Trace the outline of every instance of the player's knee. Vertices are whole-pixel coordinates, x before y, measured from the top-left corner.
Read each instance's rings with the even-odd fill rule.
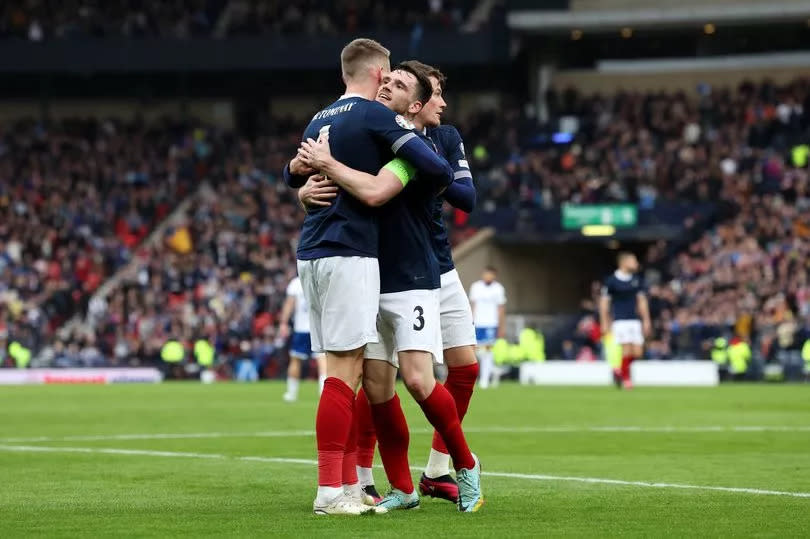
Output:
[[[419,372],[412,372],[405,375],[403,375],[403,381],[409,392],[417,401],[421,401],[429,397],[436,382],[432,379]]]

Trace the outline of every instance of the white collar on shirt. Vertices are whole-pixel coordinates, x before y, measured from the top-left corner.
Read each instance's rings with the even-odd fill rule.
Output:
[[[629,281],[632,279],[633,275],[629,273],[622,272],[622,271],[617,269],[614,274],[619,280],[624,281]]]
[[[340,96],[338,100],[341,100],[351,98],[356,98],[354,97],[366,99],[363,95],[356,93],[348,93],[341,96]]]

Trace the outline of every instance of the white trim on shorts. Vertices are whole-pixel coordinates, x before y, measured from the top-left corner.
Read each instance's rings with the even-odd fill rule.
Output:
[[[381,294],[379,304],[379,314],[377,322],[379,336],[377,343],[369,343],[366,347],[365,358],[386,361],[396,368],[399,368],[398,352],[412,350],[429,352],[433,357],[434,363],[439,364],[443,363],[442,352],[440,312],[439,303],[440,289],[431,290],[412,290],[400,292]]]
[[[440,304],[440,313],[442,346],[444,350],[462,346],[473,346],[477,344],[472,312],[469,300],[455,268],[441,275]]]
[[[380,283],[378,262],[376,258],[354,256],[350,257],[328,257],[310,260],[298,260],[298,270],[305,296],[309,304],[311,345],[312,354],[353,350],[377,341],[376,319],[378,310]]]

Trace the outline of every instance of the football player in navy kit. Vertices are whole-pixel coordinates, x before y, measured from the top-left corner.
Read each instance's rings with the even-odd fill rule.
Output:
[[[379,258],[381,285],[379,326],[381,342],[367,344],[363,380],[379,442],[380,450],[392,490],[378,505],[390,509],[412,509],[419,505],[407,461],[408,429],[395,389],[396,372],[399,368],[406,386],[447,445],[459,478],[459,511],[476,511],[484,501],[480,491],[480,465],[466,443],[452,395],[433,377],[433,362],[441,362],[440,289],[440,269],[434,247],[431,227],[436,195],[447,186],[432,182],[418,174],[406,160],[396,158],[375,176],[338,163],[329,153],[329,144],[325,137],[320,142],[310,139],[303,144],[299,155],[304,162],[326,175],[361,201],[376,206],[389,200],[380,215],[380,243]],[[403,122],[413,122],[422,107],[432,96],[432,87],[426,74],[408,65],[401,64],[385,77],[376,99],[402,114]]]
[[[650,335],[651,329],[649,310],[644,283],[638,274],[639,264],[636,256],[628,252],[623,252],[618,255],[618,269],[605,280],[600,301],[600,322],[603,333],[610,332],[622,349],[622,359],[621,366],[613,372],[616,383],[627,389],[631,388],[630,367],[631,363],[643,354],[644,339]]]
[[[378,212],[342,189],[330,206],[310,210],[305,219],[297,251],[298,271],[310,311],[312,351],[326,353],[327,374],[316,417],[316,435],[318,450],[318,492],[312,508],[317,515],[368,513],[356,474],[356,432],[352,435],[355,394],[366,344],[377,341],[376,320],[379,302],[380,276],[377,258],[379,245]],[[315,114],[302,139],[316,139],[328,133],[334,157],[360,171],[375,174],[396,156],[404,157],[424,177],[423,181],[452,182],[453,170],[396,113],[374,100],[381,81],[390,69],[389,51],[373,40],[357,39],[348,44],[341,53],[341,66],[347,92],[334,103]],[[301,187],[313,170],[295,157],[284,170],[285,181],[292,187]]]

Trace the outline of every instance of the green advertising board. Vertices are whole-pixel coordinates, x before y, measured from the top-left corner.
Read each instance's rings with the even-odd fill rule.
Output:
[[[611,225],[617,227],[631,227],[637,225],[638,211],[636,206],[632,204],[597,204],[591,205],[569,204],[563,204],[562,211],[562,228],[567,229],[578,229],[590,225]]]

